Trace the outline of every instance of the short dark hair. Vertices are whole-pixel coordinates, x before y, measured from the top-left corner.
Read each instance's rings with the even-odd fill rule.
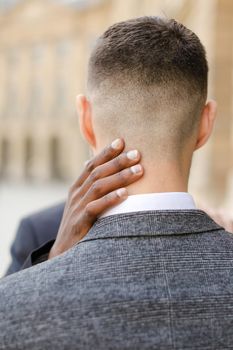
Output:
[[[109,139],[120,135],[131,140],[143,140],[145,150],[160,147],[162,153],[165,148],[171,153],[182,149],[185,142],[197,127],[200,115],[205,103],[207,94],[208,66],[204,47],[197,36],[183,25],[172,19],[156,17],[141,17],[112,25],[98,40],[89,60],[88,79],[88,91],[93,102],[93,115],[95,115],[101,136],[105,138],[109,135]],[[145,144],[150,142],[150,147]]]
[[[141,17],[112,25],[99,39],[96,48],[93,52],[90,59],[89,64],[91,79],[94,83],[98,84],[107,77],[117,74],[125,73],[133,76],[145,85],[157,84],[170,82],[174,80],[185,81],[189,86],[199,90],[201,93],[206,94],[207,88],[207,84],[208,66],[206,58],[205,50],[198,37],[190,30],[173,19],[168,19],[157,17]]]

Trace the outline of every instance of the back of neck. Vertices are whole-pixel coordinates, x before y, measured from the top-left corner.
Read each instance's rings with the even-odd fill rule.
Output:
[[[158,164],[154,167],[152,164],[148,166],[144,165],[144,174],[142,178],[136,182],[130,185],[127,189],[129,195],[152,193],[175,192],[188,192],[188,185],[189,169],[182,169],[175,164]]]

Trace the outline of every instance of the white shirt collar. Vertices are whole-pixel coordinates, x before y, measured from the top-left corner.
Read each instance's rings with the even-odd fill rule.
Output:
[[[103,217],[125,213],[142,211],[161,210],[185,210],[196,209],[194,201],[191,195],[185,192],[167,192],[165,193],[154,193],[134,195],[129,196],[125,201],[118,205],[106,211],[101,217]]]

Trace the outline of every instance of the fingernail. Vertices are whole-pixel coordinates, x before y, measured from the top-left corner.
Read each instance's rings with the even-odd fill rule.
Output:
[[[138,157],[138,151],[136,150],[132,150],[128,152],[127,153],[127,158],[131,160],[137,159]]]
[[[125,188],[121,188],[117,190],[116,193],[118,197],[127,197],[128,195],[127,190]]]
[[[111,145],[112,148],[115,149],[120,149],[122,145],[122,143],[121,139],[117,138],[119,139],[114,140]]]
[[[141,172],[142,172],[142,166],[140,164],[136,164],[138,165],[135,165],[130,168],[133,174],[137,174]]]

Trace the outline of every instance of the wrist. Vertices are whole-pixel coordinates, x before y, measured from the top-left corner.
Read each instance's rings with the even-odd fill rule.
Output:
[[[48,256],[48,260],[49,260],[61,254],[61,252],[59,252],[59,251],[55,245],[53,245],[50,251]]]

